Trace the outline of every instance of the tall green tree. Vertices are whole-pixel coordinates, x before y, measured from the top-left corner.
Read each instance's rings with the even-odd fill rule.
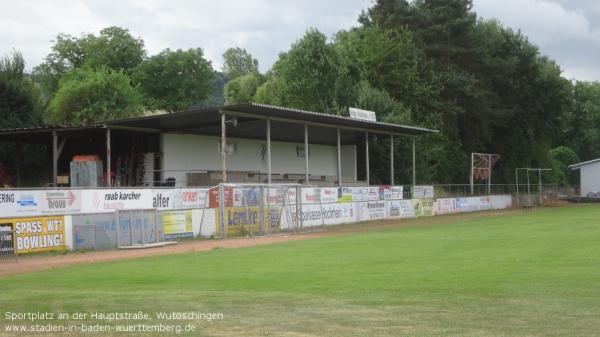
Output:
[[[66,34],[59,34],[55,41],[50,54],[46,56],[45,61],[34,69],[34,75],[48,93],[52,94],[58,90],[58,86],[61,76],[71,70],[84,67],[93,68],[104,67],[129,74],[146,58],[146,52],[142,38],[132,36],[127,29],[111,26],[101,30],[97,36],[93,34],[86,34],[76,37]]]
[[[50,123],[73,124],[87,124],[95,122],[104,121],[136,116],[142,113],[142,96],[136,88],[132,86],[129,77],[121,71],[112,70],[106,67],[96,69],[86,68],[79,68],[71,71],[62,77],[59,84],[59,89],[49,103],[49,112],[46,116],[46,121]]]
[[[44,107],[44,102],[40,91],[31,78],[25,71],[25,62],[20,52],[15,51],[10,54],[0,58],[0,128],[14,128],[29,127],[41,124],[41,118]],[[0,147],[0,186],[9,185],[24,186],[39,185],[42,181],[44,176],[42,166],[45,161],[43,149],[21,143],[13,143],[1,142]]]
[[[299,40],[294,43],[288,52],[280,54],[278,61],[273,66],[272,72],[267,75],[268,79],[263,85],[265,89],[258,88],[257,92],[258,100],[262,102],[329,113],[341,113],[341,107],[347,106],[354,95],[359,77],[358,69],[352,69],[349,63],[344,60],[332,44],[328,43],[326,37],[319,31],[311,29]]]
[[[229,105],[234,104],[252,102],[259,86],[261,86],[265,81],[264,76],[256,72],[252,72],[241,76],[229,81],[225,86],[224,89],[225,104]]]
[[[232,80],[244,75],[252,73],[259,73],[258,65],[258,61],[248,52],[246,50],[239,47],[234,48],[229,48],[222,54],[223,62],[222,71],[226,74],[229,80]]]
[[[211,92],[214,73],[210,61],[205,59],[201,48],[171,51],[167,49],[158,54],[151,57],[136,68],[133,74],[133,81],[139,86],[145,97],[146,105],[152,108],[172,111],[185,110],[194,104],[206,99]]]

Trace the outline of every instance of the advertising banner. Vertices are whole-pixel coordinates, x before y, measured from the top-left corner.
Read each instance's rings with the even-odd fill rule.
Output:
[[[225,209],[224,215],[225,226],[227,226],[227,236],[244,236],[253,233],[259,233],[261,229],[260,226],[260,207],[230,207]],[[264,208],[264,215],[265,223],[271,223],[271,231],[276,231],[279,227],[279,209],[275,208]],[[220,235],[221,226],[219,226],[218,217],[218,213],[216,214],[217,228],[217,235]]]
[[[430,199],[434,197],[434,191],[433,186],[419,185],[415,185],[414,187],[413,185],[412,198],[415,199]]]
[[[265,199],[265,204],[272,205],[296,205],[296,187],[278,186],[280,187],[275,187],[265,188],[263,192]]]
[[[214,187],[209,190],[209,208],[218,208],[219,206],[219,189],[218,187]],[[228,207],[232,207],[233,205],[233,188],[229,187],[224,187],[224,198],[225,206]]]
[[[403,186],[390,186],[385,196],[385,200],[396,200],[403,199]]]
[[[12,224],[0,224],[0,256],[11,256],[15,254],[14,240],[13,233],[13,229]]]
[[[320,188],[320,193],[321,203],[336,203],[338,200],[338,188],[332,187],[334,188],[327,187],[325,188]]]
[[[415,216],[412,200],[391,200],[386,202],[386,217],[395,218],[411,218]]]
[[[46,191],[39,191],[38,194],[40,202],[40,212],[43,214],[68,214],[79,213],[81,210],[81,190],[48,190]]]
[[[156,189],[152,190],[153,195],[152,202],[152,208],[161,210],[166,209],[197,209],[208,208],[207,198],[208,196],[208,188],[184,188],[182,189]]]
[[[0,193],[0,217],[7,217],[22,216],[37,215],[41,213],[40,196],[38,191],[29,190],[17,191],[6,190],[1,192]]]
[[[168,211],[162,213],[163,231],[165,238],[169,239],[187,237],[193,237],[192,210],[186,211]]]
[[[96,190],[82,190],[82,199],[81,212],[88,213],[100,213],[113,212],[116,210],[128,210],[151,209],[153,208],[153,197],[152,190],[146,189],[100,189]]]
[[[260,202],[260,187],[237,187],[233,189],[233,207],[259,206]]]
[[[4,219],[0,219],[0,227],[8,227],[9,225],[14,229],[15,237],[15,246],[17,254],[57,250],[65,250],[65,228],[63,216],[49,216],[47,217],[36,217],[26,218]]]
[[[357,216],[354,203],[331,203],[321,205],[317,204],[305,205],[302,206],[302,223],[304,227],[322,226],[323,224],[328,225],[357,222]],[[294,210],[285,208],[282,220],[284,223],[284,228],[290,228],[295,220]]]
[[[490,197],[486,196],[484,197],[463,197],[457,198],[457,201],[460,212],[469,212],[485,210],[489,210],[491,206],[490,201]]]
[[[435,203],[435,214],[446,214],[455,213],[459,212],[459,208],[458,206],[457,199],[455,198],[445,198],[443,199],[437,199]]]
[[[504,209],[512,207],[512,196],[510,195],[494,195],[489,197],[491,198],[490,199],[491,209]]]
[[[363,187],[351,187],[352,195],[352,200],[355,201],[366,201],[368,192],[367,188]]]
[[[414,213],[416,217],[428,216],[432,216],[435,214],[434,211],[434,204],[433,199],[413,199],[412,201],[413,203]]]
[[[309,204],[320,203],[321,199],[320,194],[320,189],[318,188],[304,187],[302,188],[301,189],[301,201],[303,205],[305,204]]]
[[[379,187],[375,186],[376,187],[366,187],[366,196],[365,201],[370,201],[383,200],[383,195],[380,199],[380,194]]]
[[[386,217],[385,201],[374,201],[370,202],[364,202],[360,203],[360,216],[359,220],[361,221],[378,219],[382,219]]]
[[[348,187],[342,187],[338,188],[338,202],[348,202],[353,201],[353,197],[352,188]]]

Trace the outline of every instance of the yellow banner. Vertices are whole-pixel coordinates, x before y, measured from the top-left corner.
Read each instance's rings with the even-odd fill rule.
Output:
[[[433,199],[413,199],[412,202],[413,202],[413,206],[414,212],[416,217],[427,216],[432,216],[435,214],[435,210],[434,206]]]
[[[236,236],[245,236],[251,233],[255,234],[261,232],[260,223],[260,207],[232,207],[224,209],[224,220],[226,227],[227,236],[233,237]],[[271,208],[264,208],[264,226],[263,230],[273,232],[278,231],[280,226],[280,210],[275,207]],[[220,227],[218,219],[218,212],[216,212],[216,234],[220,236]],[[266,228],[270,225],[270,228]]]
[[[176,211],[172,212],[163,212],[163,220],[164,234],[167,235],[189,233],[193,233],[192,218],[192,211]]]
[[[64,216],[53,216],[49,217],[18,218],[10,219],[0,219],[0,224],[10,224],[15,232],[15,247],[18,254],[33,252],[37,252],[59,250],[65,250],[65,239]]]

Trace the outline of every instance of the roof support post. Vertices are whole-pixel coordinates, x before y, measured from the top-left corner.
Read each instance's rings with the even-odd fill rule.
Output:
[[[416,185],[416,150],[415,137],[412,137],[412,182],[413,186]]]
[[[309,159],[308,130],[308,124],[304,124],[304,146],[305,166],[305,183],[308,184],[309,182]]]
[[[394,139],[393,135],[390,135],[390,184],[393,185],[394,185]]]
[[[337,168],[338,186],[342,187],[342,182],[341,163],[341,130],[339,127],[337,130]]]
[[[52,146],[53,170],[52,168],[53,180],[53,186],[56,187],[57,185],[57,180],[58,160],[58,136],[56,131],[52,131],[52,138],[53,142]]]
[[[227,158],[226,129],[226,115],[222,110],[221,112],[221,148],[222,170],[222,181],[223,183],[227,182]]]
[[[271,155],[271,126],[270,119],[266,119],[266,148],[267,170],[267,183],[270,184],[272,183],[272,176]]]
[[[369,133],[367,132],[365,132],[365,153],[366,173],[366,183],[368,187],[370,185],[370,181],[369,162],[369,141],[368,136],[369,138]]]
[[[106,132],[106,162],[107,160],[106,167],[107,167],[106,180],[107,186],[110,187],[112,186],[111,165],[111,129],[107,127]]]

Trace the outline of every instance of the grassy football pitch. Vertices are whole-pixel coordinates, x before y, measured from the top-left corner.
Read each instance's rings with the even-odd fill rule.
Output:
[[[328,237],[241,249],[218,249],[202,253],[173,255],[68,267],[18,276],[0,278],[0,336],[80,336],[80,332],[42,333],[6,332],[6,312],[103,312],[147,312],[153,319],[152,324],[174,322],[155,318],[155,312],[186,312],[223,313],[222,319],[177,321],[177,324],[193,324],[197,331],[179,335],[207,336],[600,336],[600,206],[584,206],[543,209],[500,216],[476,214],[444,217],[440,224],[409,225],[420,220],[403,220],[402,225]],[[88,318],[80,320],[71,318],[51,322],[69,325],[99,323]],[[131,336],[131,333],[105,332],[85,335],[94,336]],[[167,336],[175,333],[153,332],[145,336]],[[109,325],[138,322],[113,320]]]

